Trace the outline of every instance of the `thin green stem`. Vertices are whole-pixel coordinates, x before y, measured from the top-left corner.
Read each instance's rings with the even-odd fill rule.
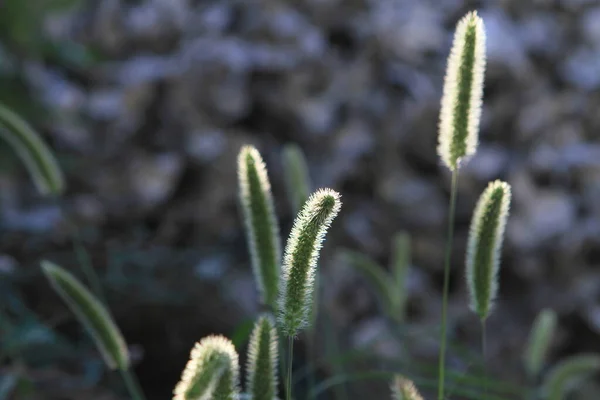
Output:
[[[483,362],[483,366],[484,378],[483,376],[484,384],[484,393],[486,398],[487,398],[488,392],[488,385],[487,362],[487,354],[486,331],[486,320],[481,320],[482,330],[482,348]]]
[[[447,311],[448,299],[449,283],[450,265],[453,242],[454,222],[455,216],[458,170],[454,170],[452,173],[451,194],[449,208],[449,218],[446,247],[445,251],[444,274],[442,314],[441,341],[439,359],[438,397],[438,400],[444,400],[445,367],[445,359],[447,335]]]
[[[131,396],[132,400],[145,400],[145,397],[134,374],[132,373],[130,369],[120,369],[121,375],[123,379],[128,391]]]
[[[288,340],[288,363],[287,368],[288,366],[287,375],[287,393],[286,400],[291,400],[292,398],[292,375],[293,353],[293,337],[289,335]]]

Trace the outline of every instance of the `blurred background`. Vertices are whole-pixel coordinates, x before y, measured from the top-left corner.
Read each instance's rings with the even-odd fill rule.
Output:
[[[107,372],[92,342],[41,274],[39,260],[49,258],[84,279],[82,265],[93,266],[100,278],[102,293],[130,345],[137,374],[149,400],[169,399],[195,341],[213,332],[233,337],[244,361],[247,331],[260,311],[237,201],[236,155],[243,144],[256,144],[267,163],[283,237],[289,232],[294,215],[286,196],[281,157],[283,145],[295,143],[305,151],[314,188],[326,186],[342,192],[343,208],[331,229],[321,257],[320,317],[311,354],[302,335],[296,345],[297,369],[319,358],[315,380],[320,383],[340,373],[385,370],[394,359],[411,359],[429,367],[428,378],[436,378],[443,261],[450,177],[436,155],[437,124],[445,65],[456,21],[468,11],[477,8],[486,25],[488,66],[478,155],[461,169],[450,299],[450,367],[467,375],[480,367],[480,324],[468,308],[464,277],[464,253],[472,208],[488,181],[499,178],[513,185],[513,201],[503,256],[499,300],[488,325],[488,369],[495,381],[527,386],[521,361],[531,323],[541,308],[552,307],[559,316],[559,327],[549,358],[549,366],[567,355],[600,350],[600,122],[600,2],[593,0],[486,0],[1,0],[0,5],[0,101],[28,120],[52,147],[67,178],[67,193],[58,200],[41,199],[15,152],[4,142],[0,142],[0,399],[127,399],[118,374]],[[421,334],[409,341],[385,320],[369,282],[339,256],[344,247],[366,254],[383,265],[390,263],[391,239],[398,230],[410,233],[412,254],[405,329],[417,329]],[[388,399],[388,380],[375,377],[348,381],[322,392],[318,399]],[[340,355],[359,350],[366,355],[341,362]],[[298,394],[309,385],[299,372]]]

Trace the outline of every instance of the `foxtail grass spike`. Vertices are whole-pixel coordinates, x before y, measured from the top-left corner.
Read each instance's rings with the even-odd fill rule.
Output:
[[[30,125],[19,116],[0,103],[0,136],[4,138],[12,147],[19,157],[24,163],[36,186],[39,192],[43,195],[59,196],[63,193],[65,185],[63,175],[53,154],[41,137],[36,133]]]
[[[400,375],[397,375],[392,382],[391,387],[393,400],[423,400],[423,399],[416,388],[412,381],[409,380]]]
[[[125,341],[120,331],[112,319],[107,309],[92,295],[90,291],[71,274],[62,268],[48,261],[42,261],[41,265],[44,273],[54,289],[67,304],[91,335],[100,351],[108,367],[114,369],[128,370],[129,362],[129,355]]]
[[[251,336],[248,353],[247,376],[247,384],[246,388],[250,395],[251,400],[272,400],[276,398],[277,390],[277,370],[278,348],[277,333],[272,317],[265,315],[258,318]]]
[[[509,211],[511,196],[511,188],[507,183],[500,181],[495,181],[490,183],[480,197],[477,204],[471,221],[466,261],[467,279],[470,297],[470,308],[477,313],[482,321],[486,320],[490,313],[497,293],[500,256],[503,240],[505,227]]]
[[[312,294],[314,283],[316,267],[320,251],[327,230],[333,220],[340,210],[341,206],[340,195],[331,189],[319,189],[309,197],[295,220],[286,246],[280,286],[279,305],[279,324],[284,335],[289,336],[295,336],[299,330],[305,327],[312,304]]]
[[[197,342],[191,352],[190,358],[184,370],[180,381],[175,388],[173,400],[237,400],[239,396],[239,374],[238,355],[231,341],[223,336],[219,335],[210,335]]]
[[[458,169],[461,162],[474,154],[477,146],[483,91],[484,74],[486,61],[485,52],[485,43],[486,39],[483,20],[474,12],[470,12],[460,20],[457,25],[450,55],[448,59],[442,99],[439,126],[439,134],[438,153],[444,163],[450,170],[454,171]]]
[[[241,150],[238,157],[238,176],[240,191],[240,199],[243,211],[247,236],[251,257],[253,270],[257,284],[263,303],[275,307],[278,291],[281,256],[281,249],[278,224],[275,215],[270,185],[265,164],[256,148],[249,146],[244,146]]]
[[[544,309],[539,313],[534,322],[531,330],[524,360],[525,368],[529,376],[533,378],[538,376],[544,366],[549,349],[557,324],[557,317],[555,312],[550,309]]]
[[[551,370],[546,377],[542,386],[542,398],[548,400],[564,400],[569,392],[573,389],[576,388],[580,381],[597,372],[600,371],[600,356],[595,354],[584,354],[574,356],[562,361]]]
[[[309,196],[311,186],[306,159],[304,154],[299,146],[295,144],[289,144],[284,147],[283,152],[283,163],[287,193],[294,213],[298,213]]]

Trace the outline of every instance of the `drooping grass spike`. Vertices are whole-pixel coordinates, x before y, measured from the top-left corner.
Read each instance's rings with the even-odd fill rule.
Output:
[[[129,365],[129,355],[126,343],[120,331],[112,319],[107,309],[92,295],[90,291],[71,274],[59,266],[48,261],[42,261],[41,265],[44,273],[54,290],[59,294],[79,320],[86,328],[94,340],[108,367],[114,369],[128,370]]]
[[[283,163],[287,193],[294,213],[298,213],[309,196],[311,186],[306,159],[304,154],[299,146],[295,144],[287,144],[283,150]]]
[[[222,335],[210,335],[197,342],[191,352],[190,358],[182,374],[181,379],[175,388],[173,400],[239,400],[239,374],[238,355],[231,341]]]
[[[327,229],[340,210],[341,206],[340,195],[331,189],[319,189],[309,197],[295,220],[286,246],[281,278],[279,300],[279,323],[283,334],[291,337],[296,335],[306,325],[307,317],[311,307],[313,287],[317,262]]]
[[[450,170],[454,171],[458,169],[461,162],[474,154],[477,146],[483,91],[483,84],[486,60],[485,51],[485,44],[486,38],[483,20],[473,11],[462,18],[457,25],[450,55],[448,59],[442,99],[439,126],[439,132],[438,153],[444,163]]]
[[[416,388],[412,381],[400,375],[396,375],[391,383],[392,397],[393,400],[423,400],[423,399]]]
[[[9,143],[20,158],[24,163],[38,190],[43,195],[59,196],[63,193],[65,186],[63,174],[53,154],[41,137],[36,133],[30,125],[19,116],[0,103],[0,136]]]
[[[555,312],[550,309],[543,309],[537,316],[532,326],[524,358],[524,363],[526,371],[531,378],[537,377],[540,373],[544,365],[548,352],[557,324],[557,317]]]
[[[238,174],[240,199],[244,216],[247,239],[250,251],[253,271],[263,303],[275,307],[277,298],[280,272],[281,248],[279,233],[279,227],[275,215],[271,189],[265,165],[257,149],[251,146],[244,146],[238,156]]]
[[[577,387],[578,383],[590,375],[600,371],[600,356],[596,354],[583,354],[574,356],[562,361],[553,368],[548,374],[544,380],[542,387],[542,398],[548,400],[564,400],[569,391]]]
[[[246,390],[249,392],[251,400],[271,400],[275,399],[277,394],[278,350],[277,332],[272,318],[268,315],[263,315],[257,320],[251,336],[248,353],[247,374],[247,381]]]
[[[480,197],[477,204],[471,221],[466,260],[466,274],[470,297],[470,308],[477,313],[482,321],[486,320],[490,313],[497,293],[500,256],[503,240],[505,227],[509,211],[511,196],[511,189],[509,184],[498,180],[490,183]]]

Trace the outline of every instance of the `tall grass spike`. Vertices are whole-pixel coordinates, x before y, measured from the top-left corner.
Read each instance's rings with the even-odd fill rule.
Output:
[[[525,368],[530,377],[534,378],[538,376],[544,366],[548,352],[557,324],[557,317],[555,312],[550,309],[544,309],[537,316],[533,324],[530,334],[524,360]]]
[[[274,307],[277,299],[281,258],[281,247],[279,233],[279,228],[275,214],[270,185],[265,164],[256,148],[249,146],[244,146],[238,156],[238,176],[240,191],[240,201],[242,206],[253,271],[263,303]]]
[[[4,138],[12,147],[19,157],[24,163],[38,190],[43,195],[49,195],[58,196],[63,193],[65,186],[63,174],[53,154],[41,137],[36,133],[30,125],[19,116],[0,103],[0,136]]]
[[[484,75],[486,61],[485,50],[486,37],[483,20],[473,11],[464,16],[457,24],[452,47],[448,60],[443,92],[439,125],[439,134],[438,153],[444,163],[450,170],[454,171],[458,169],[461,162],[474,154],[478,143],[478,134],[481,112]]]
[[[498,272],[505,227],[509,211],[511,196],[511,187],[506,183],[498,180],[490,183],[478,200],[471,222],[466,260],[467,280],[471,302],[470,306],[473,311],[477,313],[482,321],[486,320],[490,313],[497,294],[498,284]]]
[[[341,206],[340,195],[331,189],[319,189],[309,197],[295,220],[286,246],[281,278],[279,297],[279,324],[284,335],[289,336],[295,336],[299,330],[305,327],[312,304],[312,294],[318,257],[328,228],[333,220],[340,210]]]
[[[210,335],[197,342],[191,352],[190,358],[184,370],[180,381],[175,388],[173,400],[237,400],[239,396],[239,374],[238,355],[231,341],[223,336],[219,335]]]
[[[412,381],[400,375],[397,375],[392,382],[391,387],[393,400],[423,400],[417,389]]]
[[[49,261],[42,261],[41,265],[44,273],[53,288],[62,298],[91,335],[108,367],[114,369],[126,370],[129,365],[129,356],[126,343],[119,329],[112,319],[107,309],[94,297],[90,291],[71,274],[59,266]]]
[[[277,390],[278,350],[277,333],[272,317],[263,314],[257,321],[251,336],[248,353],[247,374],[247,384],[246,388],[250,395],[252,400],[272,400],[276,398]]]

